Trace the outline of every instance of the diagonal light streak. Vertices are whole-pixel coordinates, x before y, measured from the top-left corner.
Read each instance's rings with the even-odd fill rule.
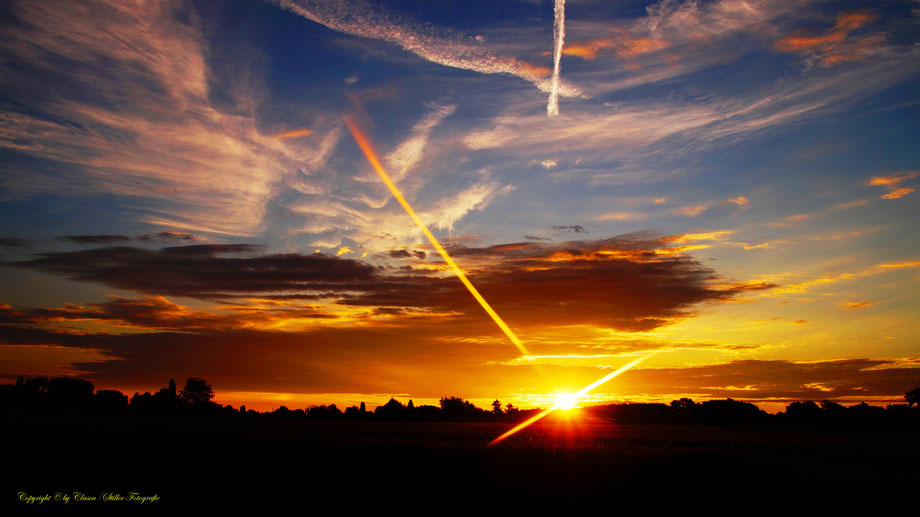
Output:
[[[574,394],[573,394],[576,399],[586,394],[596,388],[635,366],[655,353],[653,352],[634,360],[583,388]],[[513,435],[538,421],[559,408],[555,406],[541,412],[494,439],[489,445],[494,445]]]
[[[447,264],[486,312],[523,355],[529,356],[530,352],[511,329],[492,308],[466,276],[462,270],[454,261],[436,238],[420,218],[392,181],[380,162],[367,137],[354,120],[346,116],[345,121],[354,138],[374,170],[375,170],[397,200]]]
[[[372,167],[377,173],[393,195],[440,255],[469,291],[487,313],[523,355],[530,356],[530,352],[511,329],[492,308],[466,276],[462,270],[453,260],[437,239],[427,227],[393,182],[381,163],[369,140],[362,130],[352,118],[346,116],[345,121],[352,135]],[[580,390],[572,395],[576,399],[630,369],[654,354],[653,352],[632,361]],[[489,445],[493,445],[500,442],[543,418],[559,407],[555,406],[534,416],[493,440]]]

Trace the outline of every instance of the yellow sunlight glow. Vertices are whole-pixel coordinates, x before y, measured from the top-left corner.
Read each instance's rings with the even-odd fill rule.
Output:
[[[392,181],[380,162],[367,137],[354,120],[346,116],[345,121],[352,135],[372,166],[397,200],[460,280],[487,313],[522,354],[530,355],[529,351],[516,335],[492,308],[468,279],[464,273],[448,254],[436,238],[430,231]]]
[[[576,392],[568,396],[573,407],[577,399],[596,388],[635,366],[654,354],[655,351],[632,361],[607,375]],[[545,410],[494,439],[489,445],[494,445],[513,435],[538,421],[557,409],[568,409],[561,406],[560,399],[557,399],[557,405],[549,409]]]
[[[555,408],[561,410],[567,410],[571,409],[575,407],[577,402],[577,398],[575,394],[569,393],[562,393],[557,395],[555,401]]]

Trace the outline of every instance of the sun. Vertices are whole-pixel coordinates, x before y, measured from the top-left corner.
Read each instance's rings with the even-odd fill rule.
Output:
[[[555,404],[556,402],[556,409],[564,410],[568,410],[576,407],[577,399],[576,394],[570,393],[561,393],[556,395]]]

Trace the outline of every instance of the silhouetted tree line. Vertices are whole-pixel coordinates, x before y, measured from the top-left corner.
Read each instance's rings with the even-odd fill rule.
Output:
[[[335,405],[316,405],[294,410],[282,406],[271,412],[259,412],[242,406],[238,409],[213,402],[214,393],[211,385],[201,378],[189,378],[180,391],[174,380],[155,393],[136,393],[130,398],[116,390],[96,390],[90,381],[68,377],[23,379],[20,375],[14,384],[0,384],[0,413],[67,413],[121,415],[129,414],[233,416],[322,420],[372,421],[380,422],[419,421],[506,422],[522,421],[538,413],[540,409],[522,410],[495,400],[490,411],[479,408],[467,400],[453,396],[440,398],[439,406],[404,404],[393,398],[369,412],[364,403],[341,410]],[[601,405],[580,409],[585,415],[622,424],[741,426],[850,427],[889,427],[920,426],[920,386],[904,394],[906,404],[891,404],[884,408],[861,403],[847,407],[832,401],[797,401],[789,404],[785,411],[772,415],[749,403],[732,399],[697,402],[685,397],[667,404],[655,403],[634,403]]]

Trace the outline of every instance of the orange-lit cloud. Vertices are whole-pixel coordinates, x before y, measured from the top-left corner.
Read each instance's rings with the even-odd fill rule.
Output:
[[[840,306],[850,310],[855,310],[864,308],[875,304],[878,302],[863,300],[865,301],[847,302],[842,302],[839,304]]]
[[[644,219],[649,216],[646,214],[635,212],[619,212],[617,213],[613,213],[601,215],[599,218],[603,220],[639,220]]]
[[[781,244],[788,244],[792,241],[784,240],[775,240],[773,241],[767,241],[762,243],[756,244],[743,244],[743,249],[748,250],[771,248]]]
[[[690,217],[694,217],[700,214],[708,209],[708,206],[704,205],[697,205],[695,206],[687,206],[681,207],[675,210],[675,213],[682,215],[685,215]]]
[[[918,176],[920,172],[910,172],[906,173],[884,176],[877,176],[870,179],[866,184],[870,186],[881,186],[887,188],[889,192],[880,196],[879,199],[898,199],[916,191],[916,189],[911,187],[902,187],[901,184]]]
[[[884,176],[877,176],[870,179],[867,184],[873,186],[884,186],[894,188],[898,185],[903,182],[917,177],[920,173],[916,172],[911,172],[903,174]]]
[[[901,187],[879,197],[885,199],[898,199],[916,191],[916,189],[908,187]]]
[[[616,30],[616,35],[612,38],[600,38],[565,45],[562,54],[575,56],[590,60],[595,59],[602,50],[611,49],[617,55],[624,58],[634,58],[652,52],[665,49],[671,46],[670,42],[659,38],[649,37],[635,37],[622,30]]]
[[[598,53],[601,49],[609,48],[614,45],[613,41],[609,39],[596,39],[578,43],[570,44],[564,47],[563,52],[564,55],[568,55],[581,57],[585,59],[592,60],[596,58]]]
[[[693,233],[663,237],[662,242],[683,243],[694,241],[706,240],[711,241],[719,241],[723,240],[735,232],[731,230],[720,230],[709,232]]]
[[[884,38],[877,36],[868,36],[852,41],[848,41],[850,33],[864,26],[875,19],[875,15],[867,12],[845,12],[838,15],[835,25],[825,33],[814,35],[803,29],[780,39],[774,44],[774,48],[781,52],[817,55],[821,66],[832,66],[839,63],[866,59],[870,53],[884,44]]]
[[[552,71],[549,67],[536,65],[521,61],[517,61],[517,67],[520,75],[533,80],[539,79],[549,75]]]
[[[835,274],[831,274],[805,281],[786,285],[777,288],[770,293],[770,295],[788,293],[805,292],[820,286],[835,283],[841,281],[872,276],[888,272],[894,270],[920,267],[920,260],[916,261],[910,261],[880,264],[858,271]]]
[[[272,138],[279,139],[284,139],[297,138],[312,135],[313,131],[304,127],[299,129],[293,130],[286,132],[273,135],[272,134]]]

